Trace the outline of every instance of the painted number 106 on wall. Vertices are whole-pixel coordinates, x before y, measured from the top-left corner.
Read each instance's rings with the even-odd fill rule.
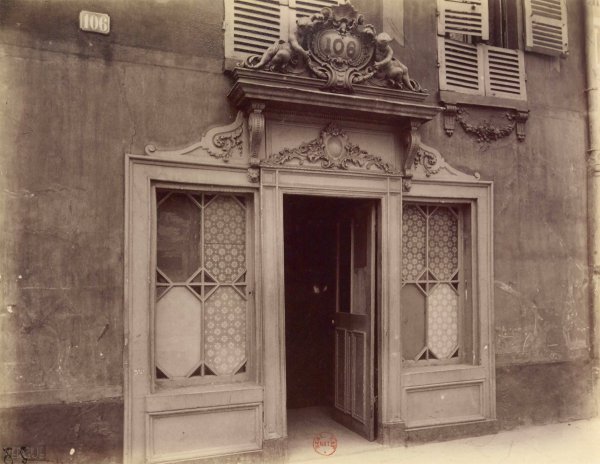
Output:
[[[110,30],[110,18],[108,14],[98,13],[82,10],[79,16],[80,29],[84,31],[100,33],[101,34],[109,34]]]

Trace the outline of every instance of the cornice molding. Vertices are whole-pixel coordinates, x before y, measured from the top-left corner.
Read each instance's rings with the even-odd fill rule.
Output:
[[[266,103],[266,110],[275,109],[293,110],[302,113],[313,113],[324,109],[338,113],[342,120],[346,114],[349,118],[359,116],[369,120],[395,122],[402,120],[406,123],[413,118],[422,122],[429,121],[444,108],[424,102],[428,95],[401,90],[355,85],[355,92],[351,94],[323,92],[320,88],[320,82],[314,78],[280,74],[252,69],[236,68],[233,73],[233,85],[228,96],[232,103],[242,110],[248,108],[255,102]]]

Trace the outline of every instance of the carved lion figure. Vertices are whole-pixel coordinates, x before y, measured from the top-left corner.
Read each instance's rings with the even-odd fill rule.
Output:
[[[376,36],[375,62],[374,67],[383,78],[389,81],[394,85],[401,89],[405,89],[415,91],[419,91],[419,85],[414,81],[410,79],[407,66],[402,63],[393,57],[394,52],[389,44],[392,40],[388,33],[382,32]]]

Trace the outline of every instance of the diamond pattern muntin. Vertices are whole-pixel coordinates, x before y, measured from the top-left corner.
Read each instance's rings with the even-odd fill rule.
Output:
[[[459,259],[458,255],[459,233],[459,218],[452,207],[444,206],[405,204],[403,208],[402,253],[402,283],[414,282],[426,297],[426,310],[427,328],[425,353],[430,353],[422,359],[448,359],[454,354],[458,345],[458,293]],[[417,360],[421,358],[420,354],[411,359]],[[405,340],[410,339],[405,334]]]
[[[247,304],[245,295],[246,249],[246,203],[244,198],[236,198],[227,194],[191,194],[171,193],[167,200],[173,203],[172,209],[177,212],[191,209],[198,212],[198,220],[184,233],[179,233],[173,226],[179,224],[181,214],[173,218],[162,214],[162,236],[165,244],[178,243],[180,261],[172,264],[179,266],[189,257],[186,246],[199,251],[204,255],[204,267],[200,260],[185,266],[185,275],[177,275],[173,282],[167,279],[157,270],[155,341],[157,368],[169,378],[181,378],[194,376],[198,366],[204,363],[203,375],[234,375],[245,370],[240,368],[246,361],[246,312]],[[224,284],[240,282],[239,289]],[[165,198],[161,191],[157,191],[157,198]],[[167,209],[160,205],[158,214]],[[171,264],[160,256],[163,263]],[[162,253],[160,246],[156,253]]]

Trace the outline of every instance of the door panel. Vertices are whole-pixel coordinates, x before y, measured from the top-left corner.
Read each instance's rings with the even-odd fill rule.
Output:
[[[375,204],[367,201],[359,203],[354,200],[347,212],[341,212],[338,219],[337,234],[337,309],[334,321],[336,328],[335,359],[336,378],[335,395],[335,419],[370,440],[375,439],[374,420],[375,397],[374,392],[374,340],[376,240],[376,223]],[[347,283],[347,274],[351,277]]]
[[[347,331],[336,327],[335,334],[335,407],[345,413],[350,411],[348,409],[345,394],[347,382],[346,377],[348,370],[346,364],[347,357],[346,354],[346,335]]]

